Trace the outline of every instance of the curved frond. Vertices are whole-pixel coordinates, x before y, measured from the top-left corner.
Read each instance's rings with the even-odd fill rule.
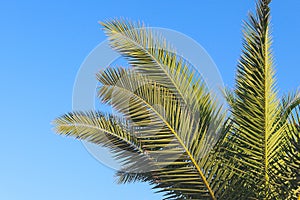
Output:
[[[114,155],[115,159],[119,160],[122,165],[128,167],[132,170],[136,172],[142,172],[151,170],[152,168],[151,162],[149,158],[144,152],[139,141],[134,135],[130,127],[126,121],[120,119],[115,116],[111,115],[104,115],[99,112],[74,112],[72,113],[66,114],[54,120],[53,124],[54,124],[56,132],[63,135],[70,136],[109,148]]]
[[[145,27],[142,23],[135,23],[120,19],[118,20],[112,20],[101,23],[103,26],[105,31],[109,38],[111,46],[115,49],[128,60],[130,65],[138,72],[142,74],[146,74],[148,78],[161,85],[169,89],[185,106],[192,110],[201,112],[202,107],[207,105],[206,104],[202,105],[202,98],[209,98],[211,109],[215,109],[221,106],[212,100],[210,91],[206,87],[200,74],[186,61],[179,57],[176,53],[175,49],[172,48],[162,36],[150,29]]]
[[[288,120],[287,119],[295,108],[300,105],[300,91],[296,91],[298,92],[288,94],[288,95],[282,98],[282,120],[284,121]]]
[[[151,155],[155,155],[166,159],[157,160],[157,164],[162,165],[162,169],[156,171],[156,175],[161,178],[160,183],[158,187],[162,187],[164,191],[170,191],[169,197],[175,194],[185,195],[195,198],[201,198],[209,196],[214,197],[213,191],[206,179],[205,171],[202,168],[205,162],[203,157],[207,146],[208,152],[211,148],[214,134],[221,122],[206,113],[208,112],[203,109],[203,114],[197,118],[187,109],[181,105],[172,91],[140,74],[131,70],[109,68],[98,74],[98,80],[103,84],[99,90],[99,96],[102,101],[109,104],[125,116],[127,120],[132,121],[138,129],[139,137],[143,143],[147,142],[150,144],[143,144],[144,149]],[[212,124],[216,127],[211,128]],[[174,178],[175,174],[177,178]]]

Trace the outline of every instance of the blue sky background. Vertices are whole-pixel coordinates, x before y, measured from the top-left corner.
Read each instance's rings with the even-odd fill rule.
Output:
[[[0,174],[0,199],[7,200],[78,200],[121,199],[154,200],[161,198],[160,194],[154,195],[147,184],[118,185],[114,184],[113,171],[97,162],[85,149],[81,143],[70,138],[64,138],[53,133],[50,123],[54,118],[72,109],[72,90],[77,71],[84,59],[95,46],[106,38],[97,22],[109,18],[122,16],[137,20],[142,20],[152,26],[170,28],[184,33],[198,41],[208,52],[216,63],[227,87],[233,85],[234,72],[241,47],[241,24],[249,10],[254,8],[253,0],[236,1],[204,0],[184,1],[122,1],[118,0],[112,1],[31,1],[0,0],[0,65],[1,117]],[[278,81],[281,93],[297,88],[300,84],[299,73],[300,21],[300,1],[294,0],[272,2],[275,59],[278,75]]]

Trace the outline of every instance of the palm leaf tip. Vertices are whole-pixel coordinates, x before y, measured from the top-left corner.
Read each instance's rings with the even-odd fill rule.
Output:
[[[78,139],[83,140],[107,147],[113,150],[111,151],[126,150],[132,152],[131,149],[136,150],[142,151],[136,137],[130,132],[130,128],[127,126],[127,122],[123,120],[116,116],[110,115],[105,115],[100,112],[73,112],[64,115],[58,118],[53,122],[55,130],[60,134],[74,137]]]

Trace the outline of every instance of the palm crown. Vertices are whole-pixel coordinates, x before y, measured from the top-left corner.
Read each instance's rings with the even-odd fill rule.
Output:
[[[178,57],[168,43],[159,35],[145,28],[143,24],[120,20],[113,20],[102,23],[110,41],[110,45],[128,60],[131,68],[110,67],[96,75],[101,85],[97,94],[101,101],[112,106],[120,115],[104,114],[100,112],[74,112],[63,115],[54,121],[56,131],[61,134],[71,136],[109,148],[122,164],[122,168],[116,173],[119,183],[125,183],[139,181],[150,183],[157,192],[164,192],[165,199],[296,199],[300,192],[300,141],[300,97],[295,92],[279,99],[276,84],[271,47],[272,41],[270,35],[270,0],[258,0],[256,14],[250,14],[248,22],[245,21],[243,51],[237,68],[235,89],[224,92],[229,105],[229,114],[223,110],[200,77],[185,60]]]

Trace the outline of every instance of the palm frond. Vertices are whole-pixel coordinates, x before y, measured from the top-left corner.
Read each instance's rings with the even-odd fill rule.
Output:
[[[298,102],[298,105],[293,107],[289,112],[285,133],[284,135],[285,137],[284,143],[280,154],[281,158],[276,164],[277,170],[276,174],[278,177],[278,183],[284,188],[280,196],[281,198],[290,199],[297,199],[300,195],[300,136],[300,105]],[[289,97],[288,99],[284,102],[288,102]]]
[[[287,119],[295,108],[300,104],[300,91],[295,91],[297,92],[290,93],[282,98],[281,105],[282,103],[282,120],[284,121],[288,120]]]
[[[139,135],[139,139],[144,143],[143,146],[150,155],[164,158],[156,163],[163,166],[163,168],[155,172],[158,177],[162,178],[158,187],[163,187],[162,191],[170,191],[168,198],[174,194],[185,195],[189,197],[200,198],[210,196],[215,197],[209,184],[206,180],[205,172],[201,169],[204,165],[204,152],[208,152],[214,144],[212,142],[214,138],[212,136],[218,131],[217,127],[222,123],[210,115],[207,115],[207,111],[203,109],[203,113],[198,119],[186,108],[182,106],[171,90],[134,71],[122,69],[109,68],[98,74],[98,80],[103,84],[99,90],[99,96],[103,103],[107,103],[125,116],[127,120],[132,121],[138,129]],[[210,129],[213,123],[215,125],[214,129]],[[176,173],[177,179],[173,178]],[[208,101],[204,98],[203,101]]]
[[[201,112],[201,108],[214,110],[221,106],[217,102],[213,101],[211,91],[208,90],[201,76],[189,63],[178,56],[175,49],[159,34],[150,29],[145,27],[142,23],[137,23],[126,21],[121,19],[117,19],[102,23],[105,31],[109,38],[111,46],[128,59],[130,65],[138,72],[142,74],[147,74],[147,77],[157,83],[167,88],[176,95],[179,100],[187,107],[192,110]],[[209,99],[210,104],[203,104],[202,98]]]
[[[151,170],[153,166],[150,159],[145,153],[141,147],[141,144],[138,140],[134,135],[130,127],[127,122],[115,116],[111,115],[105,115],[100,112],[72,112],[64,115],[54,120],[53,124],[54,124],[56,132],[63,135],[70,136],[74,137],[78,139],[87,141],[110,149],[114,155],[114,158],[120,161],[123,166],[129,168],[134,171],[142,173],[142,172]],[[137,164],[140,167],[136,168]]]
[[[96,74],[100,83],[98,96],[102,102],[111,106],[117,111],[118,115],[105,115],[100,112],[74,112],[61,116],[54,121],[56,132],[107,147],[113,152],[115,159],[119,160],[123,167],[116,172],[117,183],[148,182],[158,192],[163,192],[165,200],[178,199],[295,199],[300,197],[300,93],[291,93],[280,101],[278,97],[272,53],[272,40],[270,34],[270,0],[258,0],[255,14],[250,13],[248,22],[244,24],[244,38],[242,55],[239,61],[236,77],[236,83],[234,91],[225,90],[225,94],[230,106],[231,116],[227,117],[198,72],[194,70],[190,63],[177,55],[173,47],[161,36],[141,23],[136,23],[123,20],[112,20],[102,23],[103,27],[109,38],[110,45],[128,60],[132,68],[109,68]]]
[[[247,198],[275,198],[279,193],[281,188],[278,188],[275,183],[277,178],[273,173],[278,169],[274,169],[273,165],[279,158],[279,154],[283,140],[284,124],[282,124],[280,119],[281,115],[277,93],[271,46],[272,41],[270,35],[270,10],[269,5],[270,1],[260,0],[257,5],[256,14],[249,14],[249,22],[245,22],[243,53],[239,63],[236,78],[236,84],[234,94],[229,94],[227,98],[231,106],[231,110],[233,115],[233,120],[235,124],[235,130],[230,134],[233,156],[235,160],[243,164],[240,167],[243,173],[247,173],[245,180],[248,181],[246,185],[251,187],[251,191],[256,191],[248,195]]]

